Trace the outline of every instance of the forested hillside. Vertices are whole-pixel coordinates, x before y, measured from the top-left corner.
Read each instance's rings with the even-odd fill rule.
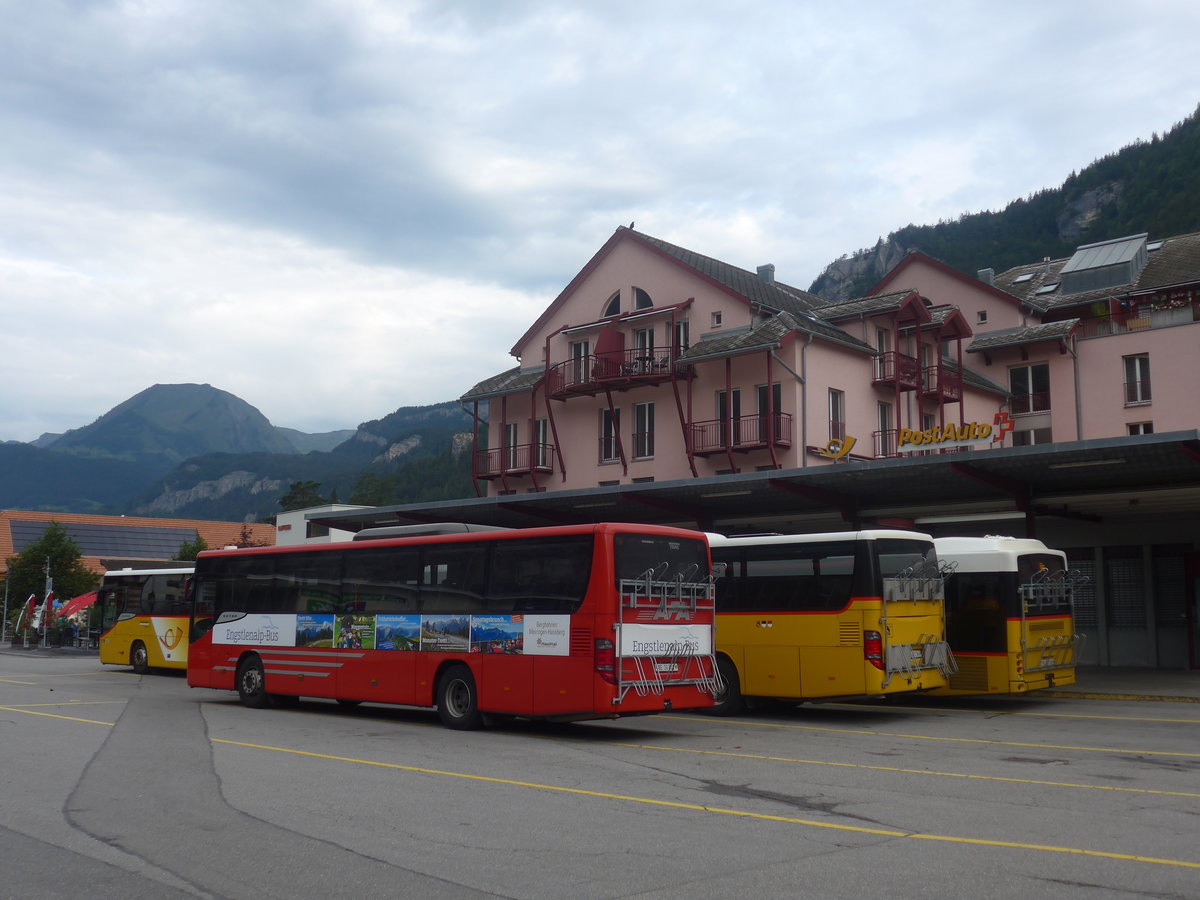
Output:
[[[1058,258],[1071,255],[1078,245],[1143,232],[1158,238],[1200,231],[1200,108],[1165,134],[1135,143],[1096,161],[1066,179],[1061,186],[1013,201],[1001,211],[972,213],[933,225],[908,224],[874,246],[831,263],[808,290],[827,299],[844,299],[865,295],[907,251],[916,249],[972,276],[985,267],[1000,271],[1048,256]]]

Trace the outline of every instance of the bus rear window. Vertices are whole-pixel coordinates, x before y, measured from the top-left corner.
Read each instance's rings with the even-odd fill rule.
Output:
[[[707,581],[709,574],[708,549],[705,540],[630,533],[614,535],[615,577],[618,586],[621,580],[635,580],[650,577],[656,581],[682,581],[686,583],[701,583]]]

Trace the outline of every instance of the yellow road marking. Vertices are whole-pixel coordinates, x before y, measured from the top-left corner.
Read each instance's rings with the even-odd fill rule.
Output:
[[[579,796],[757,820],[799,825],[822,829],[879,836],[1010,849],[1020,849],[1048,853],[1065,854],[1193,869],[1200,870],[1200,862],[1162,858],[1061,846],[922,833],[848,825],[740,810],[597,791],[421,767],[375,761],[224,739],[213,739],[213,743],[374,767]]]
[[[842,709],[881,711],[893,710],[900,711],[976,714],[984,717],[1005,716],[1094,720],[1129,722],[1147,722],[1156,723],[1200,725],[1200,719],[1182,719],[1158,717],[1142,717],[1084,714],[1074,714],[1043,712],[1029,712],[967,708],[903,706],[889,704],[876,706],[868,704],[823,704]]]
[[[627,743],[615,743],[605,742],[603,746],[611,746],[646,750],[726,757],[760,761],[863,770],[952,778],[1077,789],[1119,792],[1191,798],[1200,798],[1200,793],[1135,788],[1105,785],[1092,785],[1044,780],[948,772],[866,764],[859,764],[724,751]]]
[[[1047,750],[1057,750],[1164,757],[1200,758],[1200,753],[1168,751],[1141,750],[1133,748],[1113,748],[1067,745],[937,736],[859,729],[839,728],[736,719],[724,721],[744,726],[797,730],[815,732],[898,738],[925,741],[1028,748]],[[672,715],[676,719],[690,721],[713,723],[713,717],[692,717],[681,715]]]
[[[16,707],[0,706],[0,711],[4,711],[65,720],[89,724],[94,724],[112,727],[115,723],[49,713],[26,708]]]

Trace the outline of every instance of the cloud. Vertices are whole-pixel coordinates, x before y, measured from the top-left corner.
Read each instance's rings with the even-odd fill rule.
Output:
[[[0,438],[22,439],[81,425],[154,382],[204,381],[240,395],[278,424],[309,430],[350,426],[408,404],[445,401],[511,364],[506,350],[617,227],[636,219],[639,229],[745,267],[774,261],[780,280],[805,288],[827,263],[899,228],[1005,205],[1190,114],[1198,100],[1186,66],[1200,6],[1151,0],[1135,14],[1114,0],[1062,8],[1035,2],[848,2],[843,4],[696,2],[418,2],[414,0],[306,0],[228,3],[193,0],[47,0],[22,6],[19,26],[0,30],[0,184],[7,210],[0,222],[0,316],[6,324],[0,376],[16,388],[0,394]]]

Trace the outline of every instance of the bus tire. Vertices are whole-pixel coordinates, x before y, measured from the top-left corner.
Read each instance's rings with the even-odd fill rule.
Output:
[[[478,707],[478,696],[474,679],[469,668],[464,665],[458,664],[447,668],[438,680],[436,694],[437,711],[442,722],[446,727],[457,730],[474,730],[483,726],[483,716]]]
[[[724,687],[717,693],[714,706],[705,711],[712,715],[727,716],[738,714],[746,709],[746,703],[740,691],[740,681],[736,667],[728,657],[718,656],[717,665]]]
[[[141,675],[147,674],[149,670],[149,663],[148,652],[143,642],[139,641],[135,641],[131,646],[130,651],[130,663],[135,673]]]
[[[256,655],[250,655],[243,659],[239,664],[236,675],[236,684],[241,702],[247,707],[259,709],[267,707],[271,701],[265,689],[265,675],[261,659]]]

